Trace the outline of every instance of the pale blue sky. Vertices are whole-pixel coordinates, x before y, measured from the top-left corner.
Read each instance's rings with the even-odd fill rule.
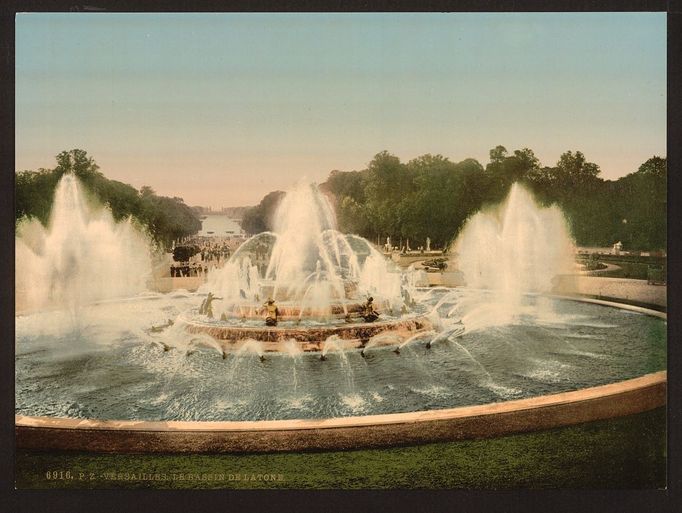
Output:
[[[188,204],[219,206],[254,204],[269,190],[285,188],[302,176],[322,182],[331,170],[363,169],[375,154],[385,149],[406,161],[426,153],[439,153],[457,161],[473,156],[486,165],[489,149],[501,143],[510,150],[529,146],[545,165],[553,165],[564,150],[579,150],[602,167],[603,178],[615,178],[633,171],[652,155],[666,155],[666,13],[244,14],[127,14],[29,13],[16,16],[16,169],[54,167],[54,156],[64,149],[83,148],[96,159],[105,175],[137,186],[150,185],[161,194],[183,196]]]

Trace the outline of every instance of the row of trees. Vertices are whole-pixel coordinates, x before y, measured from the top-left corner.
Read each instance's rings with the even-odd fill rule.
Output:
[[[553,167],[542,166],[531,149],[525,148],[510,153],[501,145],[490,150],[490,160],[485,167],[476,160],[468,159],[456,163],[440,155],[423,155],[403,164],[398,157],[384,151],[376,155],[364,171],[333,171],[320,187],[333,201],[340,229],[345,232],[359,234],[371,240],[410,240],[413,247],[420,245],[430,236],[433,248],[444,248],[454,239],[468,217],[479,210],[502,200],[513,183],[518,181],[528,186],[542,205],[558,204],[565,212],[577,244],[587,246],[609,246],[620,239],[626,249],[662,249],[666,248],[667,198],[667,163],[665,158],[653,157],[642,164],[637,171],[614,181],[601,179],[599,165],[587,161],[581,152],[566,151]],[[98,200],[109,207],[116,220],[131,216],[141,223],[159,244],[168,247],[172,241],[198,232],[202,226],[197,214],[180,199],[159,196],[147,185],[139,191],[129,185],[105,178],[94,161],[85,151],[76,149],[59,153],[56,168],[16,173],[15,202],[15,218],[34,217],[47,224],[56,186],[63,173],[73,172]],[[244,213],[242,224],[244,230],[251,234],[273,229],[273,215],[284,193],[275,191],[265,196],[261,202]]]
[[[284,191],[274,191],[267,194],[260,202],[257,206],[249,208],[244,212],[241,222],[241,228],[247,233],[254,234],[273,230],[274,214],[281,200],[284,195]]]
[[[69,172],[76,175],[89,193],[93,195],[100,203],[109,207],[115,220],[119,221],[130,216],[140,223],[157,243],[167,249],[174,240],[196,233],[201,229],[201,222],[197,214],[178,197],[171,198],[157,195],[151,187],[145,186],[138,190],[127,184],[105,178],[95,161],[83,150],[75,149],[61,153],[56,157],[57,165],[54,169],[41,169],[37,171],[21,171],[16,174],[15,187],[15,221],[25,217],[36,217],[46,226],[48,222],[55,190],[62,175]]]
[[[542,166],[532,150],[525,148],[509,152],[501,145],[490,150],[490,160],[485,167],[473,158],[456,163],[440,155],[424,155],[403,164],[398,157],[386,152],[378,153],[364,170],[346,172],[332,171],[328,179],[320,186],[334,202],[340,230],[359,234],[371,240],[384,240],[389,235],[394,242],[410,239],[412,247],[424,244],[426,237],[430,237],[433,247],[445,248],[454,239],[468,217],[479,210],[502,201],[515,181],[521,182],[531,190],[542,205],[558,204],[565,212],[577,244],[587,246],[609,246],[620,239],[628,249],[662,249],[666,247],[666,158],[654,157],[642,164],[638,170],[615,181],[602,180],[598,164],[587,161],[582,152],[565,152],[553,167]],[[282,193],[278,191],[265,197],[261,203],[247,212],[243,227],[250,234],[272,229],[272,217]]]

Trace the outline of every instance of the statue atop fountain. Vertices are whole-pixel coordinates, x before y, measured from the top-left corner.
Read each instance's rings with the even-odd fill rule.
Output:
[[[276,326],[278,321],[279,311],[276,305],[274,300],[271,298],[269,298],[263,306],[266,314],[265,321],[266,326]]]
[[[215,297],[210,291],[206,298],[202,302],[199,308],[199,314],[205,315],[209,318],[213,318],[213,313],[212,302],[215,300],[221,300],[222,298]]]
[[[378,312],[374,308],[373,301],[373,297],[370,296],[367,300],[362,306],[363,309],[362,316],[366,322],[373,322],[377,320],[379,316]]]

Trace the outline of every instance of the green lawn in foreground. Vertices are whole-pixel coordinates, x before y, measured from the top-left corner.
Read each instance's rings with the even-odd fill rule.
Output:
[[[270,488],[316,489],[449,488],[476,488],[480,489],[565,487],[572,488],[661,488],[665,486],[666,446],[666,420],[664,407],[655,410],[627,417],[534,433],[515,435],[495,439],[433,444],[385,449],[336,452],[241,455],[226,454],[206,455],[103,455],[88,453],[18,451],[16,462],[16,487],[21,488]],[[46,479],[47,471],[70,471],[71,479]],[[168,480],[143,480],[142,474],[166,474]],[[275,475],[276,481],[259,480],[258,474]],[[106,479],[104,474],[120,474],[120,480]],[[184,480],[170,480],[172,474],[184,475]],[[214,475],[211,479],[199,480],[202,475]],[[239,474],[242,480],[228,480]],[[244,475],[257,479],[244,481]],[[214,476],[224,474],[224,481]]]

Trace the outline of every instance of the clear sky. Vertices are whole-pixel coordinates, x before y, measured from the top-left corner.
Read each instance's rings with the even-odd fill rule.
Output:
[[[602,177],[612,179],[634,171],[652,155],[666,156],[666,14],[662,13],[246,14],[135,14],[31,13],[16,16],[16,170],[55,167],[54,156],[63,150],[82,148],[95,158],[105,176],[138,186],[150,185],[160,194],[183,197],[188,204],[218,207],[254,204],[270,190],[285,189],[301,177],[322,182],[331,170],[363,169],[379,151],[386,150],[406,161],[426,153],[441,154],[456,162],[471,156],[486,165],[489,150],[500,143],[510,150],[531,147],[544,165],[554,165],[564,150],[579,150],[602,168]]]

